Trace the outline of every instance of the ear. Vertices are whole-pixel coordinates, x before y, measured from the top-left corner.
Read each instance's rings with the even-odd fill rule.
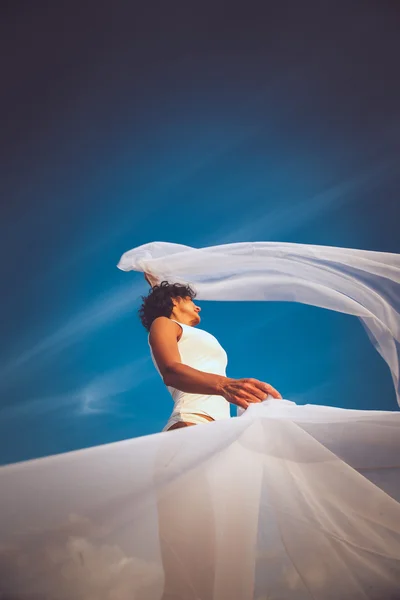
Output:
[[[171,299],[173,303],[174,306],[178,306],[181,303],[182,299],[181,297],[172,297]]]

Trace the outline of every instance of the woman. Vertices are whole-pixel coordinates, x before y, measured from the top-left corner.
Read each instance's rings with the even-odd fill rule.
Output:
[[[164,281],[157,285],[149,274],[145,274],[146,280],[154,286],[148,296],[144,298],[140,313],[142,323],[149,332],[149,343],[153,361],[174,400],[174,409],[164,431],[231,417],[229,403],[245,409],[252,403],[259,403],[267,399],[268,395],[278,399],[282,398],[279,392],[270,385],[254,378],[234,379],[226,377],[227,354],[214,336],[203,330],[194,328],[200,323],[200,308],[194,304],[195,293],[189,285],[173,284]]]
[[[174,401],[174,409],[163,431],[167,431],[217,420],[230,418],[230,402],[245,410],[252,403],[260,403],[270,395],[281,400],[281,395],[270,385],[255,379],[233,379],[226,377],[227,354],[214,336],[196,327],[200,322],[200,308],[194,304],[195,291],[188,285],[163,281],[159,284],[148,274],[144,275],[152,288],[139,310],[142,323],[149,332],[149,342],[152,359]],[[173,474],[177,455],[182,451],[179,445],[162,445],[157,457],[154,480],[156,489],[163,490],[157,497],[157,511],[160,546],[164,576],[163,600],[194,600],[198,598],[212,599],[219,584],[225,591],[227,583],[237,589],[241,587],[246,590],[245,596],[252,596],[253,587],[251,571],[240,569],[236,574],[220,575],[220,582],[216,576],[215,567],[217,563],[216,536],[217,527],[213,495],[205,465],[201,464],[178,477]],[[242,533],[237,524],[227,528],[235,534],[235,545],[239,543],[241,552],[250,553],[254,540],[251,513],[246,520],[246,528]],[[243,487],[243,499],[236,493],[242,515],[249,512],[246,502],[247,491]]]

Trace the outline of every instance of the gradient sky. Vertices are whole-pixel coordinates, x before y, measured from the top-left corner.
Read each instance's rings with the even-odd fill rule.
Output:
[[[136,316],[141,294],[148,293],[142,275],[121,272],[115,267],[123,251],[155,239],[198,246],[238,241],[275,240],[399,252],[400,87],[398,73],[400,12],[394,2],[316,2],[199,3],[183,2],[133,3],[74,3],[14,2],[3,6],[0,33],[2,72],[1,116],[1,235],[0,460],[3,464],[153,433],[162,429],[173,405],[149,358],[146,333]],[[292,303],[202,302],[202,327],[215,334],[229,354],[228,376],[256,377],[271,383],[293,401],[354,408],[397,410],[389,369],[372,346],[357,318]]]

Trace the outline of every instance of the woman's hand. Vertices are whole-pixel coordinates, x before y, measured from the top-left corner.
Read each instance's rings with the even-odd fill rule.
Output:
[[[148,273],[144,272],[144,275],[145,279],[150,286],[153,287],[157,284],[157,279],[153,276]]]
[[[235,379],[226,378],[221,385],[220,393],[227,401],[244,409],[248,408],[249,404],[254,403],[259,403],[265,400],[270,394],[273,398],[282,399],[281,394],[269,384],[265,383],[253,378]]]

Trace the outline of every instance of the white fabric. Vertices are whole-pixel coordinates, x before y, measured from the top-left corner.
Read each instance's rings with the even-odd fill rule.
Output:
[[[208,332],[196,327],[192,327],[174,320],[182,329],[182,334],[178,343],[178,347],[182,363],[201,371],[226,376],[227,354],[215,337]],[[230,418],[230,405],[222,396],[188,393],[183,392],[172,387],[167,386],[174,402],[174,406],[171,417],[180,420],[185,420],[185,415],[196,413],[210,416],[215,420],[226,418]],[[151,356],[156,369],[160,373],[151,348],[149,343]]]
[[[286,401],[273,400],[250,407],[241,417],[213,422],[1,468],[0,473],[1,544],[0,549],[0,590],[5,598],[36,600],[161,600],[164,584],[174,600],[241,600],[279,598],[287,600],[329,600],[348,599],[397,600],[400,582],[400,412],[355,411],[318,406],[298,406]]]
[[[162,242],[153,242],[126,252],[121,258],[118,267],[126,271],[133,270],[149,272],[155,279],[191,283],[195,288],[200,300],[271,300],[300,302],[354,315],[360,318],[372,342],[390,368],[399,404],[400,400],[399,370],[400,318],[400,254],[321,246],[274,242],[238,243],[196,249],[184,245]]]
[[[311,405],[298,406],[286,400],[272,400],[252,405],[239,417],[171,431],[0,468],[0,598],[31,600],[278,600],[398,600],[400,587],[400,412],[358,411]],[[322,249],[317,259],[309,247],[298,248],[281,245],[281,256],[269,261],[271,245],[226,248],[225,252],[183,250],[179,256],[163,257],[170,249],[158,243],[150,248],[130,253],[130,267],[147,269],[163,278],[193,282],[203,298],[217,296],[234,300],[277,296],[322,304],[360,316],[372,331],[387,362],[396,376],[394,344],[398,330],[395,287],[399,256],[338,249]],[[126,255],[121,265],[129,267]]]

